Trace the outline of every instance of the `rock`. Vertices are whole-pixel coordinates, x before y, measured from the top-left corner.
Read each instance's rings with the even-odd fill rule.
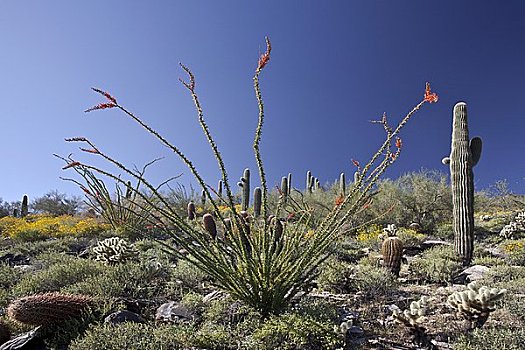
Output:
[[[37,267],[33,265],[16,265],[12,267],[14,268],[13,269],[17,270],[23,273],[30,272],[37,270]]]
[[[17,254],[8,253],[0,257],[0,263],[3,263],[8,265],[12,267],[12,266],[21,265],[28,265],[30,260],[30,258],[26,256]]]
[[[359,337],[363,335],[364,334],[364,330],[360,327],[356,326],[351,326],[348,330],[347,332],[352,336],[355,337]]]
[[[40,326],[33,330],[26,333],[20,335],[1,345],[0,346],[0,350],[46,350],[48,349],[43,341],[39,336]]]
[[[117,324],[126,322],[139,323],[144,323],[146,322],[144,318],[138,314],[127,310],[122,310],[124,311],[118,311],[113,313],[109,315],[104,319],[104,323]]]
[[[415,222],[409,225],[409,228],[419,233],[420,231],[421,233],[422,228],[420,224]]]
[[[471,282],[479,280],[481,280],[484,276],[490,269],[489,267],[481,265],[474,265],[470,267],[469,267],[460,273],[459,277],[464,277],[466,281]]]
[[[155,320],[161,321],[181,323],[185,322],[196,321],[198,317],[195,312],[182,304],[173,301],[166,303],[162,304],[157,310]]]
[[[450,246],[452,245],[452,243],[444,241],[438,240],[426,240],[421,244],[424,249],[427,249],[432,248],[436,246],[441,246],[445,245]]]
[[[484,221],[484,222],[492,220],[493,217],[489,215],[480,215],[479,219],[482,221]]]

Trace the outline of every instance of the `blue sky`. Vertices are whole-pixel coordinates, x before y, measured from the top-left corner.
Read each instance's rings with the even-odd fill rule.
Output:
[[[523,157],[525,50],[525,3],[521,1],[187,1],[32,1],[0,0],[0,152],[2,160],[0,198],[18,201],[25,193],[34,198],[54,189],[70,194],[81,194],[75,186],[58,178],[74,174],[61,170],[63,163],[52,155],[73,153],[80,161],[106,166],[93,155],[82,153],[75,145],[64,142],[65,137],[86,136],[104,151],[127,164],[140,166],[157,156],[166,158],[148,171],[153,183],[183,172],[180,182],[189,183],[191,174],[167,150],[116,109],[83,114],[83,110],[103,100],[89,89],[93,86],[110,91],[118,100],[177,145],[193,160],[207,181],[215,185],[220,175],[198,124],[190,96],[177,79],[185,74],[178,66],[178,61],[190,66],[197,78],[197,88],[209,126],[218,142],[233,180],[239,177],[246,166],[256,171],[251,145],[257,118],[257,106],[252,86],[252,76],[259,55],[265,50],[264,38],[267,34],[273,43],[272,60],[260,78],[266,105],[266,122],[261,145],[270,185],[276,185],[281,177],[292,171],[296,187],[303,187],[308,169],[323,182],[334,181],[342,171],[353,173],[352,159],[367,161],[384,137],[381,128],[368,122],[387,112],[391,121],[399,120],[421,99],[426,80],[441,97],[437,105],[426,105],[402,131],[404,146],[400,159],[385,174],[394,178],[405,172],[423,168],[449,170],[439,161],[450,152],[452,105],[461,100],[468,103],[471,136],[482,136],[484,143],[482,158],[475,170],[476,189],[486,188],[498,180],[507,179],[513,192],[525,193],[525,163]]]

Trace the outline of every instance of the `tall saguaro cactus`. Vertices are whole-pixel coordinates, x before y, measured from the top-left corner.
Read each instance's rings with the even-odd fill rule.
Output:
[[[243,175],[240,180],[239,185],[242,189],[242,203],[241,203],[243,211],[247,211],[249,207],[250,195],[250,169],[246,168],[243,173]]]
[[[21,206],[21,217],[26,217],[28,214],[28,196],[24,194]]]
[[[443,164],[449,164],[450,168],[453,203],[453,224],[455,239],[455,248],[456,252],[461,258],[464,265],[469,265],[472,259],[474,247],[474,195],[473,168],[480,159],[482,147],[482,142],[480,138],[476,137],[469,141],[469,137],[467,115],[467,105],[463,102],[459,102],[454,106],[453,117],[453,124],[451,153],[449,157],[443,159]]]

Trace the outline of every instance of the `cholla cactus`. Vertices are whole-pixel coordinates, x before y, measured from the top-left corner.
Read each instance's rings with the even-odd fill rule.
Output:
[[[7,315],[12,319],[24,324],[37,325],[43,325],[60,323],[70,318],[79,316],[83,310],[93,302],[92,298],[88,296],[78,295],[73,295],[56,292],[33,295],[14,300],[9,306],[7,310]]]
[[[409,309],[402,311],[396,306],[393,310],[392,316],[394,320],[408,327],[411,331],[414,337],[414,342],[421,345],[428,344],[429,340],[426,333],[426,330],[421,324],[424,319],[424,317],[427,313],[427,298],[423,296],[420,300],[411,302]]]
[[[461,315],[471,322],[471,327],[474,328],[482,327],[487,320],[491,312],[495,310],[494,304],[504,296],[507,291],[506,289],[490,288],[483,286],[479,287],[474,283],[470,283],[467,290],[459,292],[456,292],[449,296],[447,301],[450,306],[456,309],[457,313]]]
[[[138,256],[138,252],[133,246],[123,239],[116,237],[111,237],[100,242],[92,249],[96,256],[95,260],[104,262],[111,265],[124,262],[135,258]]]
[[[427,298],[423,296],[419,301],[411,301],[410,308],[403,311],[396,307],[393,311],[393,319],[409,327],[419,327],[425,316],[427,312]]]
[[[500,235],[506,239],[511,239],[515,233],[521,232],[525,231],[525,211],[524,211],[517,214],[513,221],[503,227],[504,228],[500,231]]]

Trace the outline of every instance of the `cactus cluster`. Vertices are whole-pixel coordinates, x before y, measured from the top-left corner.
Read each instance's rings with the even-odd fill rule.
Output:
[[[306,180],[306,190],[310,193],[317,191],[321,189],[320,180],[312,175],[311,171],[307,171]]]
[[[394,224],[389,224],[383,231],[387,236],[382,244],[381,251],[384,266],[394,275],[398,277],[400,272],[403,252],[403,244],[401,240],[396,236],[397,228]]]
[[[416,327],[420,326],[421,322],[424,318],[427,312],[427,298],[423,296],[420,300],[411,302],[409,309],[402,311],[398,308],[393,309],[393,317],[396,321],[405,325],[409,327]]]
[[[111,265],[125,262],[129,260],[135,259],[138,255],[138,251],[130,244],[125,240],[121,238],[117,237],[111,237],[99,242],[93,249],[93,253],[96,255],[95,260],[104,262]]]
[[[512,239],[515,234],[521,232],[525,232],[525,211],[524,211],[517,214],[513,221],[512,221],[508,224],[504,226],[500,232],[500,235],[506,239]]]
[[[469,321],[474,328],[482,327],[487,320],[491,312],[495,311],[495,302],[503,298],[507,291],[506,289],[490,288],[483,286],[478,286],[473,282],[467,285],[467,290],[459,292],[455,292],[449,296],[447,301],[449,305],[455,309],[457,313],[461,315]]]
[[[24,297],[15,300],[7,307],[7,315],[12,319],[21,323],[38,326],[43,325],[54,324],[62,322],[70,318],[80,316],[82,311],[94,301],[91,297],[82,295],[73,295],[56,292],[51,292]]]
[[[453,224],[455,239],[455,248],[456,252],[461,258],[465,266],[471,263],[474,247],[474,187],[473,172],[472,168],[477,164],[481,155],[482,145],[482,141],[478,136],[469,141],[469,135],[467,117],[467,105],[463,102],[459,102],[454,106],[453,115],[453,125],[451,151],[450,156],[443,159],[442,162],[450,165],[451,182],[453,202]]]

